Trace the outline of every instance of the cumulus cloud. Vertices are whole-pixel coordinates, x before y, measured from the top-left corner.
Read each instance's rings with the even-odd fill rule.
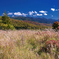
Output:
[[[44,15],[47,15],[45,12]]]
[[[42,11],[44,10],[38,12],[45,14],[43,15],[47,15],[47,11]]]
[[[19,16],[27,16],[28,14],[23,13],[19,12],[15,12],[14,15]]]
[[[29,14],[22,13],[23,16],[27,16]]]
[[[40,11],[39,10],[40,14],[36,11],[30,11],[26,14],[27,13],[16,12],[12,13],[8,12],[8,15],[12,15],[12,17],[17,16],[28,16],[26,15],[30,16],[28,15],[33,16],[40,16],[47,15],[47,11],[42,11],[44,10]]]
[[[33,11],[29,11],[29,15],[33,15],[34,12]]]
[[[55,11],[55,8],[51,8],[52,11]]]
[[[15,12],[14,15],[20,16],[23,15],[19,12]]]
[[[59,9],[56,9],[56,11],[59,11]]]
[[[8,13],[8,15],[13,15],[13,13]]]
[[[37,16],[42,16],[42,14],[37,14]]]
[[[35,11],[33,12],[37,14],[37,11]]]
[[[59,11],[59,9],[51,8],[52,11]]]
[[[37,16],[42,16],[44,14],[40,14],[36,13],[38,14],[32,15],[36,17]]]
[[[42,11],[44,10],[38,12],[42,13],[47,13],[47,11]]]
[[[36,11],[29,11],[29,15],[32,16],[30,15],[37,16],[42,16],[44,14],[38,14],[38,12]]]

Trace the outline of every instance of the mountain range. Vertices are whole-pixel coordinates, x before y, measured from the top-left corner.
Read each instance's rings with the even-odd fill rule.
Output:
[[[21,20],[25,21],[24,20],[37,22],[40,23],[52,24],[56,21],[59,21],[59,20],[53,19],[49,19],[42,17],[44,18],[36,17],[38,18],[30,17],[24,17],[20,16],[16,16],[11,18],[15,19],[20,20]]]

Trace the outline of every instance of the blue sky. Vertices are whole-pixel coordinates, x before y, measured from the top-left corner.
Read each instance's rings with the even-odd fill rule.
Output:
[[[1,0],[0,3],[0,16],[3,15],[3,12],[6,11],[8,15],[9,16],[13,16],[11,17],[18,16],[23,16],[27,17],[25,16],[36,17],[43,17],[48,18],[59,19],[59,0]]]

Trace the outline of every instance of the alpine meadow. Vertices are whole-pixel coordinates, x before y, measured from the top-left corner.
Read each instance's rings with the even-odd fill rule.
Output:
[[[0,59],[59,59],[59,1],[56,0],[52,1],[54,0],[1,0],[0,3],[0,8],[1,6],[0,13]]]

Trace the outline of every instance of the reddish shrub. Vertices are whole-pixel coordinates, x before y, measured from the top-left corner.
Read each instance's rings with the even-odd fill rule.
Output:
[[[59,42],[55,41],[57,40],[49,40],[51,41],[47,41],[46,44],[46,45],[50,44],[54,44],[53,45]]]
[[[57,29],[55,28],[59,29],[59,22],[55,21],[57,22],[52,23],[54,24],[52,25],[53,29]]]
[[[44,47],[41,47],[41,51],[46,52],[52,53],[51,52],[51,47],[53,51],[54,48],[58,49],[59,47],[59,40],[48,40],[50,41],[46,41],[46,43]]]
[[[51,47],[51,43],[54,47],[56,44],[56,47],[59,47],[59,40],[51,40],[46,42],[46,46],[48,46],[50,44]]]
[[[56,28],[59,29],[59,26]]]

